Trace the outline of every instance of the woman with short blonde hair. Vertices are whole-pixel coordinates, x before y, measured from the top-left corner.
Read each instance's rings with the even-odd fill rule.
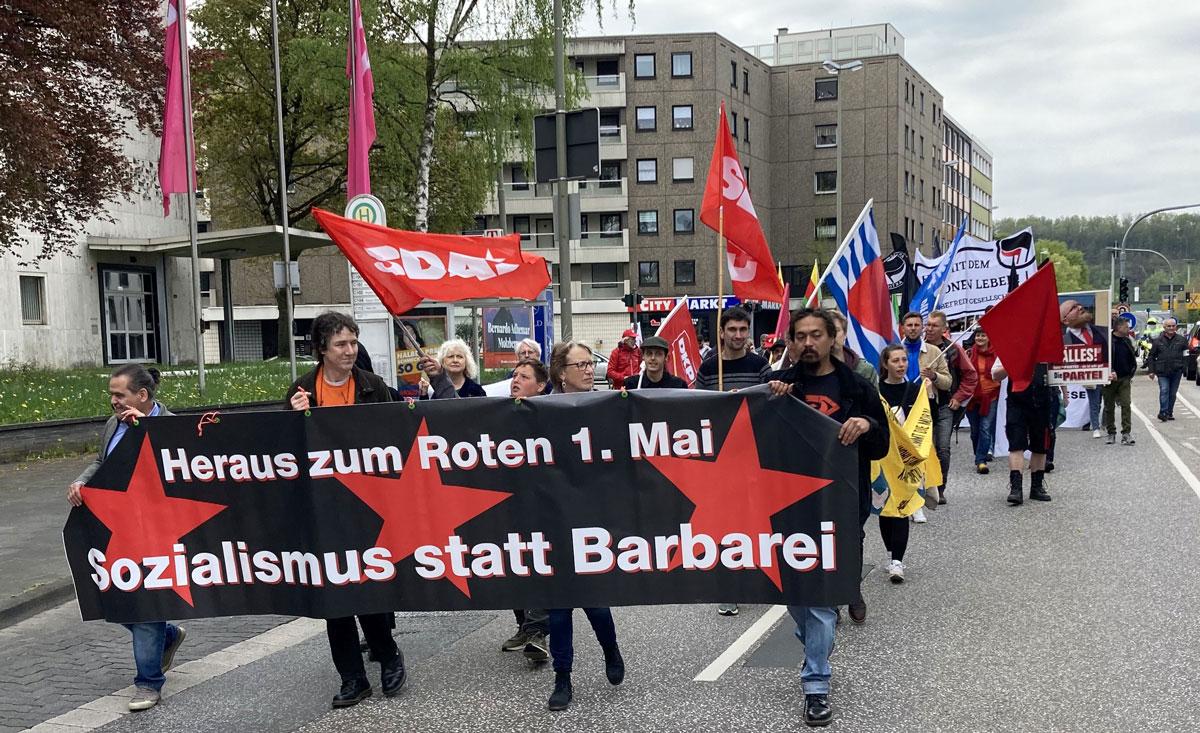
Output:
[[[457,392],[459,397],[480,397],[487,395],[476,379],[478,375],[478,366],[467,344],[461,339],[454,338],[443,342],[439,349],[437,358],[439,363]]]

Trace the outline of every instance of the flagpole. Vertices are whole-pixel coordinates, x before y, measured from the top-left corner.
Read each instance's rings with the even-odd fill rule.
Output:
[[[296,364],[295,341],[293,333],[293,294],[291,277],[288,203],[287,188],[287,174],[285,163],[280,61],[278,35],[278,19],[277,0],[271,0],[272,37],[278,153],[278,178],[280,209],[280,216],[282,223],[283,254],[286,315],[281,313],[280,318],[286,318],[290,377],[294,382],[296,378]]]
[[[718,307],[717,320],[718,392],[723,391],[723,342],[721,325],[721,319],[723,315],[723,268],[725,253],[725,244],[723,231],[724,223],[724,202],[719,207],[717,274],[717,291],[716,295]]]
[[[195,164],[190,93],[190,76],[187,46],[187,13],[184,0],[179,0],[177,11],[177,22],[181,67],[181,97],[183,111],[189,226],[190,258],[192,273],[193,303],[195,314],[195,335],[197,358],[198,390],[201,397],[205,395],[206,381],[203,336],[202,330],[201,289],[197,224]],[[227,324],[231,329],[234,324]]]
[[[806,300],[805,307],[812,307],[813,299],[820,291],[821,287],[827,278],[838,259],[848,246],[851,240],[853,233],[857,231],[866,214],[871,208],[873,204],[873,199],[869,199],[866,203],[852,226],[847,232],[839,247],[831,257],[827,266],[817,283],[813,293]]]

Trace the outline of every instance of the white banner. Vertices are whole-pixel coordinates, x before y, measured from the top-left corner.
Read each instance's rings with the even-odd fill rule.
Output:
[[[1036,261],[1031,230],[1028,228],[1002,240],[985,242],[965,234],[941,292],[938,309],[944,311],[948,319],[982,315],[986,308],[999,302],[1004,296],[1036,271]],[[947,255],[935,258],[926,258],[918,249],[915,254],[915,270],[918,281],[922,283]]]

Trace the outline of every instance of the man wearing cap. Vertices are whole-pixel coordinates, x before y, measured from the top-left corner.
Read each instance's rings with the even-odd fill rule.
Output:
[[[611,352],[606,376],[611,384],[612,389],[617,390],[624,388],[625,379],[639,373],[641,368],[642,356],[636,342],[636,331],[632,328],[628,328],[623,332],[621,340],[616,348]]]
[[[641,355],[644,366],[643,372],[624,379],[624,388],[627,390],[657,388],[669,388],[686,389],[688,385],[681,378],[671,375],[665,368],[667,354],[669,347],[665,339],[657,336],[652,336],[645,339],[641,346]]]

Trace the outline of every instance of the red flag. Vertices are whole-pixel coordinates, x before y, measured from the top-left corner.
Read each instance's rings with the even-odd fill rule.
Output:
[[[351,79],[349,118],[347,186],[347,199],[371,192],[369,164],[369,150],[377,136],[373,112],[373,80],[359,0],[351,0],[351,13],[352,27],[347,52],[346,76]]]
[[[463,236],[402,231],[345,218],[314,207],[313,214],[319,224],[360,273],[390,312],[399,316],[424,300],[453,301],[477,298],[509,298],[536,299],[551,282],[545,259],[520,250],[520,236],[515,234],[504,237]]]
[[[1064,348],[1060,320],[1054,264],[1050,262],[1010,293],[979,319],[979,325],[988,335],[993,348],[1008,374],[1014,393],[1028,389],[1037,363],[1058,364],[1062,362]]]
[[[729,272],[734,294],[742,300],[765,300],[777,302],[781,301],[783,286],[775,276],[773,259],[751,200],[747,182],[728,128],[723,101],[720,108],[720,120],[702,203],[700,220],[714,231],[720,231],[720,213],[724,211],[724,232]]]
[[[790,322],[790,283],[786,283],[784,287],[783,296],[774,334],[777,339],[786,339]]]
[[[690,388],[694,386],[701,362],[699,346],[686,297],[681,297],[677,305],[662,321],[655,335],[664,339],[669,345],[666,370],[686,382]]]
[[[168,0],[164,22],[164,62],[167,68],[167,76],[159,166],[159,180],[163,198],[164,217],[169,215],[170,197],[172,193],[185,193],[189,192],[184,120],[185,114],[190,114],[190,100],[185,98],[185,91],[190,97],[190,91],[183,88],[181,53],[179,43],[181,13],[186,13],[185,0]],[[194,169],[190,174],[194,178]]]

